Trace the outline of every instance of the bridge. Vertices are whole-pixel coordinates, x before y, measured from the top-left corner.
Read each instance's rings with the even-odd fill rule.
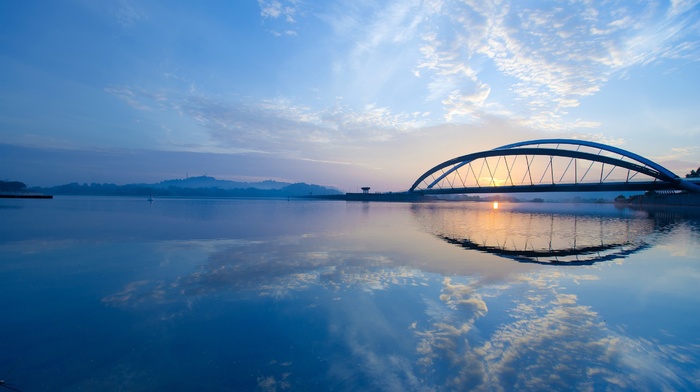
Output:
[[[419,177],[407,193],[424,195],[449,194],[540,192],[643,191],[678,190],[700,194],[700,185],[682,178],[653,161],[623,149],[595,142],[569,139],[540,139],[505,145],[494,149],[460,156],[446,161],[432,168]]]

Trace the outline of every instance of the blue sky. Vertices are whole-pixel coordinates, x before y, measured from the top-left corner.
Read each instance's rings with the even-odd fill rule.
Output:
[[[681,176],[700,165],[700,4],[695,1],[357,1],[266,0],[252,1],[30,1],[0,1],[0,177],[33,185],[54,185],[69,182],[149,182],[202,174],[233,180],[277,180],[332,185],[351,192],[368,185],[375,190],[403,190],[431,166],[454,157],[519,141],[543,137],[572,137],[612,144],[653,159]]]

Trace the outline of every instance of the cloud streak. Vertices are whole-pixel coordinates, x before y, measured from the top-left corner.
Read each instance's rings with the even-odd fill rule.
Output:
[[[275,153],[297,151],[319,146],[341,143],[345,146],[370,142],[384,142],[392,139],[395,135],[418,128],[425,124],[422,113],[394,114],[387,108],[368,105],[360,112],[341,104],[319,110],[303,105],[297,105],[285,99],[269,100],[251,103],[241,101],[235,102],[195,93],[180,94],[170,91],[150,92],[141,88],[120,86],[104,89],[109,93],[120,99],[139,111],[176,112],[195,121],[201,127],[207,130],[211,142],[220,151],[242,150]]]
[[[329,152],[322,156],[317,151],[359,148],[364,145],[392,141],[403,134],[445,123],[483,124],[494,118],[505,118],[514,126],[548,132],[578,132],[600,138],[603,122],[570,115],[580,107],[582,100],[599,94],[609,81],[625,77],[630,70],[669,60],[699,61],[697,46],[698,23],[695,2],[674,2],[666,6],[641,5],[633,7],[618,3],[577,2],[531,4],[463,1],[391,1],[378,5],[343,2],[330,5],[271,0],[258,1],[260,20],[274,24],[277,33],[304,22],[331,29],[323,39],[300,35],[300,43],[319,45],[319,50],[334,48],[316,65],[333,71],[318,79],[325,87],[309,87],[311,79],[302,73],[285,76],[299,78],[302,88],[309,88],[313,95],[281,89],[277,96],[253,98],[242,90],[233,98],[204,89],[195,76],[166,77],[169,88],[156,90],[129,84],[113,85],[104,89],[137,110],[177,114],[193,120],[207,139],[200,142],[199,151],[232,152],[256,151],[329,161]],[[173,148],[182,148],[189,143],[174,141]],[[605,136],[618,145],[625,139]]]
[[[598,93],[608,80],[634,66],[642,66],[668,59],[684,58],[690,61],[698,61],[696,34],[699,26],[693,4],[672,4],[666,10],[650,5],[639,9],[616,3],[604,5],[593,2],[523,4],[519,3],[473,2],[447,2],[434,13],[441,21],[440,29],[435,26],[428,27],[423,35],[423,59],[417,66],[421,76],[429,78],[430,99],[441,99],[447,121],[479,118],[482,113],[509,113],[520,118],[521,123],[536,128],[551,130],[567,130],[599,126],[596,122],[567,120],[568,109],[578,107],[581,99]],[[491,62],[502,76],[513,79],[509,85],[498,85],[495,79],[482,70],[485,62]],[[494,98],[494,90],[502,97],[506,88],[511,92],[513,101]],[[525,106],[521,109],[515,104],[519,102]]]

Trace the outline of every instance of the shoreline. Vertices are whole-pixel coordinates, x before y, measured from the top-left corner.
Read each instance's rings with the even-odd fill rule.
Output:
[[[29,194],[0,194],[0,198],[11,198],[32,199],[53,199],[53,195],[47,195],[35,194],[37,195]]]
[[[315,195],[305,196],[304,198],[331,200],[354,201],[363,201],[367,202],[371,201],[388,202],[410,202],[433,201],[439,200],[437,198],[424,195],[419,193],[399,192],[390,192],[388,193],[350,193],[330,195]]]
[[[621,204],[633,207],[648,206],[684,207],[700,207],[700,194],[694,193],[649,193],[641,195],[636,195],[631,197]]]

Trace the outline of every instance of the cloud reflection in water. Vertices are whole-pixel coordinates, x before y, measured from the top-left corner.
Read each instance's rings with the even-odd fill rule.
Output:
[[[524,276],[507,286],[495,287],[475,287],[474,282],[459,284],[448,278],[443,281],[443,306],[452,309],[452,313],[429,312],[431,320],[426,327],[414,329],[418,338],[417,351],[422,357],[417,361],[427,372],[440,375],[438,383],[450,390],[596,390],[603,388],[610,390],[685,390],[699,387],[693,369],[700,352],[699,346],[678,346],[625,336],[622,331],[611,329],[591,307],[579,304],[577,295],[563,293],[560,287],[563,282],[571,281],[575,278],[559,272],[543,272]],[[488,292],[490,301],[499,302],[514,294],[524,294],[509,303],[506,320],[493,331],[485,331],[482,318],[487,318],[486,304],[482,299]]]
[[[565,270],[542,267],[518,272],[499,279],[461,273],[452,277],[444,273],[446,254],[437,254],[426,263],[426,253],[418,251],[425,243],[406,244],[404,252],[350,249],[332,235],[322,238],[301,236],[293,240],[236,242],[211,240],[187,245],[205,247],[206,261],[193,271],[170,280],[134,281],[121,291],[102,300],[109,305],[133,307],[180,303],[166,319],[175,318],[197,306],[197,301],[229,297],[237,301],[253,298],[310,306],[326,303],[319,312],[325,314],[329,337],[346,348],[349,358],[333,357],[324,373],[329,379],[357,381],[360,373],[367,386],[387,390],[623,390],[693,389],[700,387],[693,370],[700,357],[698,345],[679,346],[629,334],[617,325],[609,325],[593,307],[582,304],[575,288],[605,278],[596,266]],[[643,216],[619,216],[609,217],[527,213],[521,214],[498,209],[498,220],[487,211],[465,211],[429,206],[413,206],[412,213],[422,228],[444,240],[450,234],[493,249],[504,249],[552,252],[555,246],[585,250],[574,261],[622,260],[626,255],[649,248],[675,229]],[[258,376],[260,389],[299,385],[296,366],[284,366],[276,373]],[[401,301],[406,288],[413,288],[423,302]],[[381,303],[378,292],[384,292],[394,300]],[[473,257],[473,251],[462,253],[463,258]],[[402,317],[390,317],[398,311],[406,312]],[[536,262],[548,256],[537,255]]]

